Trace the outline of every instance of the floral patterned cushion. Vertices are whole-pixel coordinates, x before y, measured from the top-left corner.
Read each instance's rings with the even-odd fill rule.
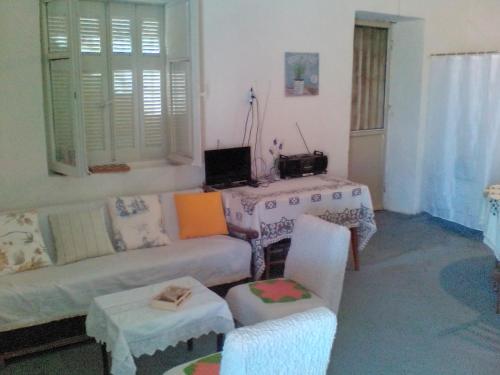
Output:
[[[108,199],[108,205],[113,227],[115,248],[121,251],[162,246],[170,244],[170,240],[165,231],[161,207],[160,200],[158,195],[146,195],[142,196],[118,197]]]
[[[250,290],[265,303],[274,303],[293,302],[302,299],[307,299],[311,298],[310,292],[304,287],[295,281],[287,279],[270,279],[272,280],[267,280],[250,283],[249,286]]]
[[[191,364],[184,369],[184,374],[189,375],[219,375],[220,371],[221,353],[215,353],[215,354],[202,358]]]
[[[37,212],[27,212],[25,213],[14,213],[0,214],[0,276],[13,273],[20,272],[47,266],[52,264],[50,258],[46,252],[46,248],[39,229]]]

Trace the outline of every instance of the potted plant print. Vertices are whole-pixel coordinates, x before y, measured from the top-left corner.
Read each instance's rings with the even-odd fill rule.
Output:
[[[293,68],[294,72],[294,85],[293,89],[294,95],[303,95],[304,91],[304,78],[305,68],[304,64],[300,63],[296,63]]]

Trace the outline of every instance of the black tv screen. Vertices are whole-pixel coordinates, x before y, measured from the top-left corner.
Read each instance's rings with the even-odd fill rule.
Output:
[[[236,183],[244,183],[251,180],[251,156],[250,147],[240,147],[210,150],[205,150],[205,167],[206,185],[216,185],[223,184],[228,185]]]

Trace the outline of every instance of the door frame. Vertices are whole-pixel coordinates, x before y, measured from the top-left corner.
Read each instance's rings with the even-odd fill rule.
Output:
[[[352,137],[360,137],[381,134],[383,135],[383,151],[381,157],[381,162],[383,167],[382,184],[382,208],[383,210],[385,205],[386,181],[386,169],[387,147],[387,135],[389,122],[389,118],[391,110],[390,100],[390,78],[393,43],[393,27],[394,22],[367,20],[356,18],[355,20],[354,27],[359,26],[363,26],[387,29],[388,31],[387,40],[386,63],[386,69],[384,97],[384,119],[383,123],[384,125],[383,129],[364,130],[350,131],[349,139]],[[352,110],[352,104],[351,106],[351,112]]]

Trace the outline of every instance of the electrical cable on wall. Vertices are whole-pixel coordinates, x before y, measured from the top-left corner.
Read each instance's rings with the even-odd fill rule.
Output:
[[[251,163],[253,169],[252,178],[259,181],[261,184],[267,182],[271,174],[265,174],[267,170],[267,164],[263,156],[262,147],[262,139],[263,121],[261,121],[260,104],[257,96],[251,87],[250,92],[249,106],[245,120],[244,133],[242,142],[242,146],[250,146],[253,153]],[[264,176],[259,174],[259,170],[264,172]]]

